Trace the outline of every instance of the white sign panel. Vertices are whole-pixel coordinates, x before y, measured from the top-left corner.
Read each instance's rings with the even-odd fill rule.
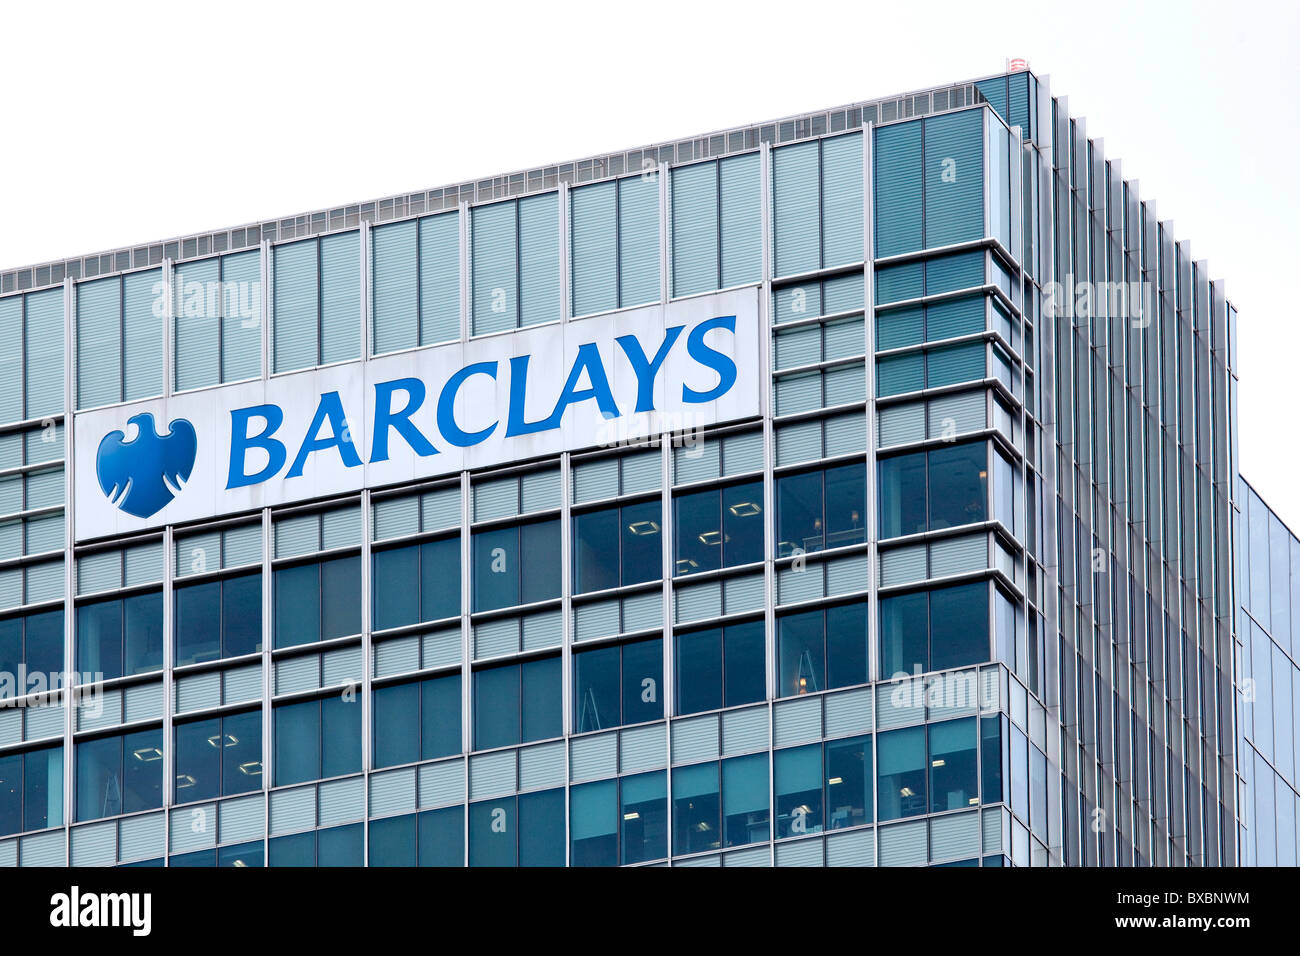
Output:
[[[759,415],[763,372],[757,289],[745,289],[500,335],[75,414],[73,424],[75,456],[75,536],[79,540],[110,536],[532,458]]]

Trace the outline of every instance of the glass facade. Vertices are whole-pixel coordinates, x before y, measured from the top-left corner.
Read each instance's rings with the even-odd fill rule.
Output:
[[[0,363],[0,865],[344,866],[881,865],[1208,865],[1297,862],[1291,567],[1300,545],[1236,475],[1234,313],[1222,291],[1039,78],[1023,72],[448,190],[275,224],[118,255],[1,277],[0,330],[14,346]],[[114,539],[74,541],[64,431],[82,410],[325,366],[544,325],[738,287],[758,289],[767,368],[761,416],[638,444],[592,448]]]

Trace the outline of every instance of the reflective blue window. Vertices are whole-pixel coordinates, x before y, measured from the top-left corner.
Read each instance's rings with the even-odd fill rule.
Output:
[[[406,866],[439,867],[464,867],[464,810],[460,805],[446,808],[374,820],[369,823],[369,865],[392,867]]]
[[[461,753],[461,675],[455,673],[419,681],[384,686],[374,689],[373,712],[373,750],[375,767],[388,767]]]
[[[770,810],[768,758],[765,752],[725,760],[721,762],[722,780],[723,844],[729,848],[770,839]]]
[[[91,820],[119,814],[158,808],[162,805],[163,740],[161,727],[122,735],[116,735],[80,742],[76,746],[76,816],[78,821]]]
[[[61,609],[0,620],[0,673],[15,675],[15,683],[0,682],[0,699],[23,695],[30,690],[38,689],[30,683],[24,687],[17,687],[16,676],[21,673],[45,675],[44,688],[49,686],[48,674],[64,673],[64,615]]]
[[[928,725],[930,778],[929,787],[931,812],[962,809],[978,803],[978,771],[976,718],[971,717]]]
[[[855,463],[779,478],[776,491],[778,557],[865,542],[866,481],[865,464]]]
[[[822,831],[824,818],[822,765],[823,749],[821,743],[808,746],[779,750],[774,754],[774,765],[776,804],[776,835],[778,839]]]
[[[588,866],[609,867],[618,865],[619,817],[618,784],[616,780],[604,780],[573,787],[570,792],[570,819],[571,865],[577,867]]]
[[[866,683],[867,631],[866,602],[857,603],[779,616],[778,624],[778,696],[786,696],[813,693],[830,688]]]
[[[77,636],[78,670],[84,673],[101,674],[105,680],[162,668],[162,591],[154,591],[125,598],[95,601],[79,605],[77,609]]]
[[[377,630],[454,617],[460,614],[460,537],[451,537],[409,546],[375,551],[372,557],[373,626]]]
[[[275,647],[281,648],[357,634],[361,631],[360,608],[360,557],[348,556],[325,561],[279,568],[274,571],[275,603]]]
[[[674,500],[675,520],[675,573],[681,575],[762,561],[763,554],[763,486],[760,480],[720,489],[714,489],[678,495]]]
[[[57,746],[0,755],[0,835],[43,829],[61,825],[63,821],[63,746]]]
[[[362,823],[272,838],[269,842],[269,866],[276,867],[353,867],[362,866],[364,861]]]
[[[666,773],[661,770],[622,778],[620,782],[620,795],[621,845],[620,864],[628,865],[667,857],[667,818]]]
[[[274,708],[275,758],[275,786],[279,786],[354,773],[361,769],[361,708],[359,699],[332,695],[321,699],[278,705]]]
[[[262,789],[262,758],[261,711],[255,710],[203,720],[179,723],[174,727],[175,745],[175,799],[179,804]]]
[[[222,579],[177,587],[174,593],[176,665],[179,666],[260,652],[262,648],[261,634],[262,592],[260,571]]]
[[[584,650],[574,654],[574,707],[576,731],[582,732],[659,719],[663,716],[662,686],[662,638],[648,639]]]
[[[561,662],[557,655],[524,662],[480,669],[474,673],[474,745],[476,750],[488,749],[559,736],[562,732]]]
[[[862,736],[825,743],[825,754],[827,829],[845,828],[871,822],[873,818],[873,764],[871,736]]]
[[[575,515],[573,519],[574,579],[575,594],[661,579],[662,573],[661,507],[657,500]]]
[[[553,599],[560,596],[560,523],[558,519],[475,532],[473,536],[473,563],[474,611],[483,611]]]
[[[886,597],[880,600],[881,674],[886,677],[929,671],[980,663],[990,659],[988,585],[985,581]]]
[[[763,620],[756,620],[706,630],[680,633],[676,637],[677,713],[688,714],[765,700],[765,645]]]
[[[885,821],[927,813],[926,764],[926,729],[920,726],[879,733],[877,742],[879,766],[878,770],[879,820]]]
[[[718,762],[674,768],[672,780],[673,804],[673,852],[677,855],[716,849],[721,846],[721,800]]]

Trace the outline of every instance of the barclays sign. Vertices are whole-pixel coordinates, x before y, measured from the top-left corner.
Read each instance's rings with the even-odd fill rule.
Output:
[[[75,414],[73,424],[75,459],[75,536],[81,541],[495,465],[611,443],[611,435],[651,435],[675,427],[700,427],[759,414],[763,367],[757,289],[746,289],[517,332]]]

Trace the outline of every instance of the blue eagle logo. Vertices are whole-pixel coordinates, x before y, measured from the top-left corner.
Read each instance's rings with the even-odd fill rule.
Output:
[[[100,487],[110,502],[129,514],[142,518],[151,517],[174,499],[190,476],[197,453],[197,439],[194,427],[187,419],[176,419],[170,423],[168,435],[159,436],[152,413],[140,413],[129,418],[129,424],[136,426],[136,436],[127,442],[123,430],[114,430],[103,437],[97,450],[96,471]]]

